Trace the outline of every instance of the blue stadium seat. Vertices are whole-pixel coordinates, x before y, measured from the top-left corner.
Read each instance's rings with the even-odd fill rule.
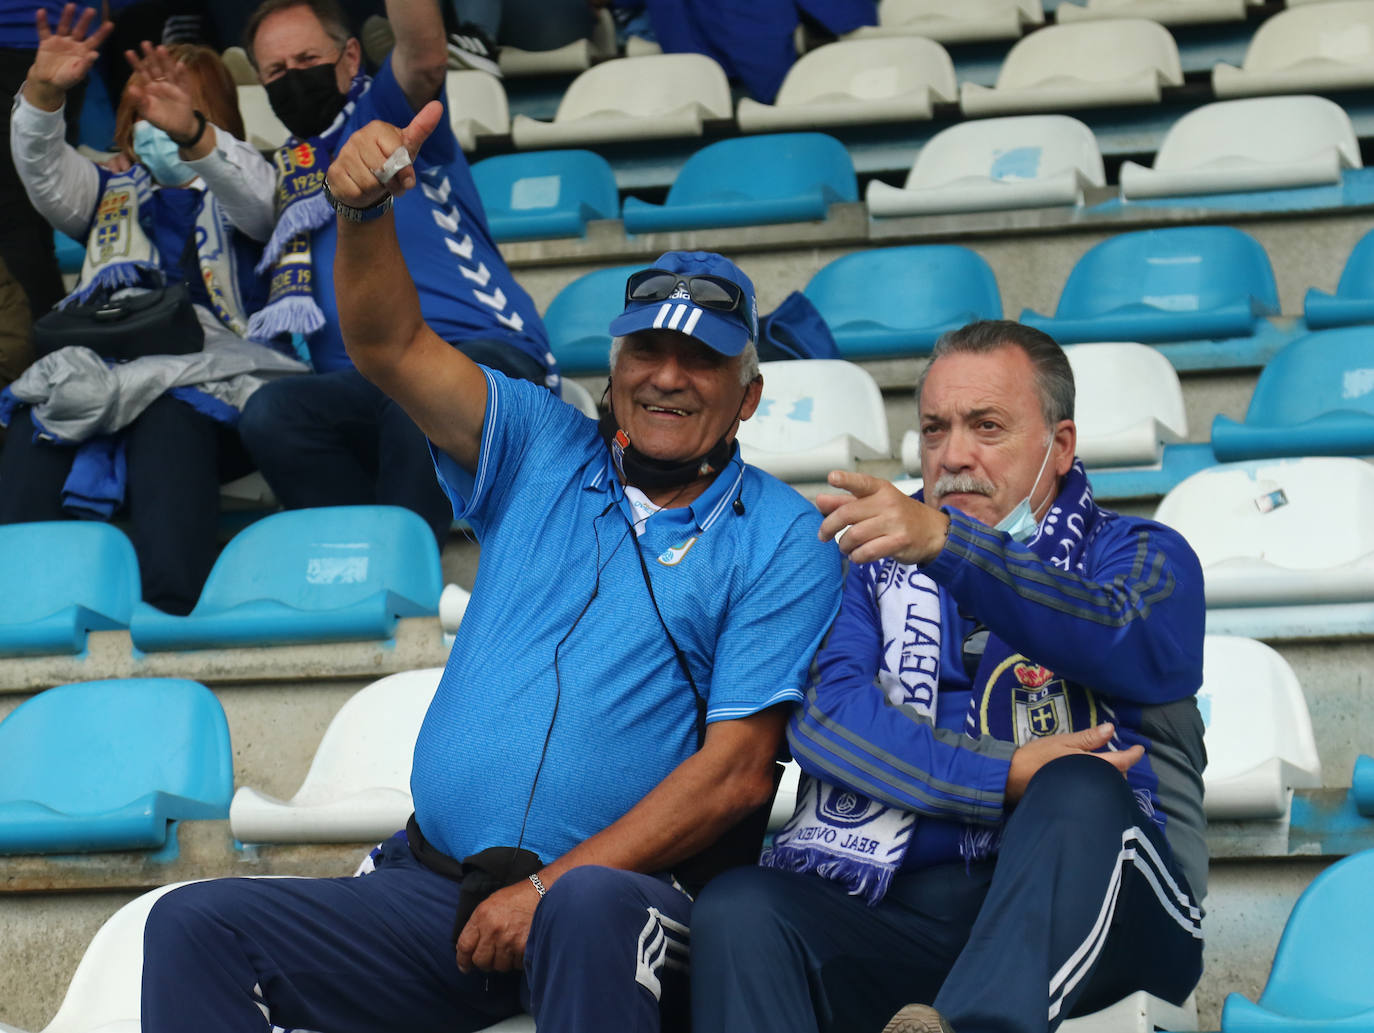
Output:
[[[59,521],[0,526],[0,553],[5,559],[6,590],[0,593],[0,655],[33,654],[73,654],[85,651],[87,631],[126,629],[141,595],[139,568],[131,542],[121,531],[101,522]]]
[[[105,850],[157,849],[167,844],[169,822],[182,819],[226,819],[233,790],[232,756],[228,725],[218,698],[200,683],[181,679],[113,679],[63,685],[40,693],[17,707],[0,725],[0,853],[59,853]]]
[[[619,196],[613,170],[607,160],[590,151],[573,149],[500,155],[474,164],[471,169],[494,238],[499,241],[586,236],[586,223],[593,219],[616,219],[619,214]]]
[[[551,348],[564,375],[607,374],[611,336],[608,329],[612,320],[624,309],[626,277],[645,266],[632,265],[593,271],[569,283],[553,299],[544,315],[544,323],[550,338]]]
[[[1225,998],[1221,1020],[1222,1033],[1282,1033],[1364,1031],[1374,1028],[1374,982],[1368,977],[1374,947],[1374,850],[1366,850],[1343,859],[1318,875],[1300,896],[1285,926],[1266,985],[1257,1004],[1234,992]]]
[[[1356,805],[1358,813],[1366,817],[1374,817],[1374,756],[1360,755],[1355,762],[1352,779],[1351,795]]]
[[[78,242],[59,231],[54,230],[54,240],[56,257],[60,272],[74,275],[80,273],[85,257],[86,249]]]
[[[1279,303],[1272,267],[1261,245],[1246,233],[1226,226],[1175,227],[1117,235],[1092,247],[1078,262],[1068,277],[1053,318],[1025,309],[1020,320],[1047,333],[1062,344],[1097,341],[1172,342],[1252,336],[1265,315],[1278,315]]]
[[[274,514],[254,523],[234,537],[221,553],[190,616],[172,617],[144,604],[137,608],[130,627],[135,647],[151,651],[391,638],[399,617],[436,616],[442,581],[438,549],[428,525],[412,511],[389,506],[356,506],[298,510]]]
[[[985,261],[970,249],[951,245],[928,245],[862,250],[840,257],[818,271],[804,290],[831,328],[842,357],[850,361],[928,354],[939,335],[976,319],[1002,317],[1002,306],[994,274]]]
[[[1309,328],[1316,329],[1374,322],[1374,232],[1369,232],[1358,241],[1347,260],[1334,295],[1314,288],[1307,290],[1304,301],[1304,317]]]
[[[1212,445],[1218,461],[1279,457],[1320,456],[1362,456],[1374,454],[1374,355],[1369,327],[1349,327],[1303,335],[1286,346],[1262,369],[1243,424],[1222,415],[1215,416],[1212,426]]]
[[[625,232],[637,233],[803,221],[825,219],[832,203],[856,201],[858,197],[855,171],[847,149],[835,138],[819,133],[788,133],[721,140],[694,153],[681,168],[662,206],[627,197],[624,206]]]

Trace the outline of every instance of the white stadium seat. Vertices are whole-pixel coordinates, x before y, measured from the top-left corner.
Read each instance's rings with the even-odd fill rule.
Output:
[[[824,45],[800,57],[787,73],[774,104],[763,104],[746,97],[740,101],[737,115],[739,126],[745,133],[839,125],[930,119],[934,103],[957,100],[957,86],[951,57],[939,43],[916,36],[891,37],[847,40]]]
[[[515,145],[522,149],[581,145],[626,140],[701,136],[703,120],[731,118],[732,110],[730,89],[723,69],[713,60],[701,54],[683,53],[615,59],[597,65],[579,75],[566,89],[552,123],[517,115],[511,128]]]
[[[1245,20],[1247,0],[1087,0],[1086,4],[1062,1],[1055,10],[1056,20],[1059,24],[1114,18],[1138,18],[1154,21],[1164,25],[1186,25]]]
[[[1090,343],[1065,346],[1064,350],[1072,368],[1076,386],[1075,420],[1078,430],[1077,453],[1087,467],[1150,465],[1160,461],[1164,444],[1186,440],[1188,431],[1180,378],[1168,359],[1155,349],[1137,343]]]
[[[1260,607],[1369,602],[1374,596],[1374,466],[1353,458],[1318,457],[1284,461],[1262,460],[1216,466],[1187,478],[1163,498],[1154,518],[1178,530],[1192,546],[1202,564],[1208,607]]]
[[[291,134],[272,110],[263,86],[255,84],[239,84],[236,89],[239,109],[244,123],[246,141],[258,150],[275,151],[285,143]]]
[[[362,842],[383,839],[403,827],[413,808],[409,786],[413,749],[423,717],[437,688],[442,667],[390,675],[366,687],[349,699],[329,723],[300,790],[287,802],[242,785],[235,793],[229,810],[232,835],[241,842]]]
[[[762,363],[764,381],[762,401],[752,418],[742,423],[738,434],[743,459],[786,481],[821,481],[832,469],[855,469],[857,459],[885,458],[891,455],[887,421],[881,393],[871,375],[860,366],[841,360],[790,360]]]
[[[1215,66],[1212,73],[1213,91],[1220,98],[1262,94],[1315,92],[1363,88],[1374,85],[1374,0],[1334,0],[1325,3],[1304,5],[1278,13],[1261,24],[1250,41],[1241,69],[1224,63]]]
[[[981,211],[1082,204],[1084,188],[1105,186],[1102,156],[1092,130],[1078,120],[1063,115],[1030,115],[961,122],[936,134],[921,149],[902,189],[874,179],[869,183],[865,197],[871,215],[882,216]]]
[[[468,70],[457,70],[446,72],[445,87],[451,125],[462,149],[469,152],[476,147],[476,137],[484,135],[504,135],[510,132],[510,118],[507,98],[500,80],[484,72]]]
[[[878,7],[878,25],[862,27],[847,35],[846,39],[870,38],[879,36],[908,35],[919,36],[945,44],[1014,39],[1021,37],[1024,27],[1044,24],[1044,14],[1040,0],[964,0],[956,5],[944,0],[880,0]]]
[[[1340,183],[1343,170],[1363,167],[1359,146],[1350,117],[1339,104],[1315,95],[1253,98],[1217,102],[1199,107],[1180,118],[1167,132],[1150,169],[1130,161],[1124,162],[1119,176],[1121,197],[1129,199],[1224,192],[1265,190]]]
[[[596,403],[589,391],[580,384],[566,377],[560,377],[560,393],[562,400],[593,419],[599,419],[599,414]]]
[[[1205,637],[1203,684],[1197,696],[1206,727],[1205,742],[1208,762],[1204,775],[1206,815],[1213,820],[1274,819],[1288,817],[1293,789],[1321,786],[1321,768],[1305,695],[1291,667],[1275,649],[1249,638],[1212,635]]]
[[[1159,103],[1162,87],[1183,84],[1178,47],[1169,32],[1157,23],[1135,18],[1050,26],[1026,36],[1012,47],[1000,68],[995,89],[968,82],[962,83],[960,102],[966,115],[1018,113],[1122,105]]]

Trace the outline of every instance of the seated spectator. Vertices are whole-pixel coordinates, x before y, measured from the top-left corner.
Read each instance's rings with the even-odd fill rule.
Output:
[[[589,38],[597,25],[594,6],[586,0],[443,0],[450,62],[454,66],[481,71],[501,77],[498,61],[501,44],[529,51],[554,50],[577,40]]]
[[[397,43],[374,80],[360,74],[361,46],[349,33],[333,0],[268,0],[255,10],[245,31],[245,46],[265,85],[274,111],[293,135],[276,155],[278,220],[262,264],[272,272],[269,304],[249,325],[254,334],[305,334],[316,375],[275,381],[253,397],[239,426],[243,441],[277,497],[288,508],[352,504],[389,504],[407,507],[427,520],[441,544],[452,521],[451,507],[436,483],[425,438],[405,412],[359,373],[346,354],[339,325],[337,296],[357,287],[333,280],[338,231],[323,192],[324,173],[338,147],[359,127],[375,119],[406,126],[424,103],[442,97],[446,58],[441,16],[434,0],[390,0],[387,10]],[[421,185],[396,202],[394,220],[426,321],[445,340],[476,361],[514,377],[557,388],[557,377],[543,326],[530,298],[515,282],[491,238],[471,174],[450,125],[446,106],[444,119],[415,159]]]
[[[151,289],[185,284],[192,305],[179,330],[204,349],[187,356],[153,355],[110,366],[87,347],[60,347],[36,361],[6,392],[9,433],[0,461],[0,522],[11,523],[128,512],[147,602],[180,615],[192,608],[215,558],[220,470],[237,459],[243,473],[247,466],[229,423],[264,374],[303,370],[302,364],[243,338],[249,315],[263,299],[253,268],[270,228],[271,167],[237,135],[243,133],[234,85],[213,50],[185,46],[133,59],[137,67],[118,105],[116,137],[125,171],[115,172],[87,160],[64,142],[62,108],[66,91],[85,77],[109,28],[108,22],[90,33],[93,11],[76,18],[70,3],[52,31],[42,11],[37,16],[40,42],[13,117],[11,139],[16,166],[33,205],[57,228],[88,245],[81,280],[67,302],[114,304]],[[211,193],[200,176],[218,169],[223,187]]]
[[[645,8],[654,38],[666,53],[690,52],[704,54],[719,63],[732,81],[740,83],[752,99],[771,104],[797,55],[795,32],[800,24],[815,26],[834,37],[877,22],[875,0],[754,0],[746,5],[729,0],[592,0],[599,4],[613,6],[622,20],[638,8]]]
[[[1095,1011],[1139,989],[1180,1004],[1195,987],[1202,969],[1201,911],[1207,866],[1202,804],[1203,726],[1194,695],[1201,682],[1204,605],[1199,560],[1178,534],[1160,524],[1099,509],[1075,453],[1074,386],[1068,362],[1053,339],[1015,322],[974,322],[942,338],[918,387],[924,500],[860,473],[833,472],[829,482],[853,495],[821,495],[822,538],[838,535],[851,561],[839,615],[817,659],[817,679],[789,722],[788,739],[803,772],[796,811],[758,867],[727,872],[697,898],[692,929],[692,1009],[695,1028],[726,1033],[877,1029],[898,1033],[1046,1033],[1071,1014]]]

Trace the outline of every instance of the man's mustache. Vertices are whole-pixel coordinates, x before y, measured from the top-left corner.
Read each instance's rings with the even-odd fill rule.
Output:
[[[933,488],[933,494],[939,498],[951,494],[976,494],[990,497],[995,491],[995,486],[990,482],[967,473],[951,474],[947,473],[941,475],[937,480]]]

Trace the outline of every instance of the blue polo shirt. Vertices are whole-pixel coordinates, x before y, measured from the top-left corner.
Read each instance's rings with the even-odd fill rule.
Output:
[[[478,191],[452,128],[446,94],[441,89],[438,99],[444,104],[444,117],[414,158],[418,184],[394,204],[395,231],[408,270],[416,288],[424,321],[438,336],[452,344],[479,338],[506,343],[553,370],[556,366],[542,321],[529,295],[517,283],[492,239]],[[312,363],[319,373],[352,367],[341,337],[334,279],[334,257],[337,244],[337,221],[331,218],[311,236],[311,253],[315,299],[325,317],[325,325],[308,339]],[[359,97],[345,127],[341,141],[369,122],[379,119],[404,128],[416,115],[394,75],[388,57],[366,92]]]
[[[661,510],[648,518],[641,538],[631,531],[632,513],[595,422],[541,388],[488,371],[488,401],[477,469],[471,475],[447,455],[434,449],[436,470],[458,516],[469,523],[483,546],[476,582],[441,682],[416,742],[411,785],[419,826],[440,850],[459,859],[488,847],[517,844],[527,803],[531,804],[522,844],[548,862],[617,820],[698,748],[697,703],[656,615],[635,550],[641,550],[659,609],[707,702],[707,722],[747,716],[772,705],[800,700],[813,655],[838,609],[841,579],[837,547],[817,540],[820,514],[793,489],[736,458],[691,506]]]

